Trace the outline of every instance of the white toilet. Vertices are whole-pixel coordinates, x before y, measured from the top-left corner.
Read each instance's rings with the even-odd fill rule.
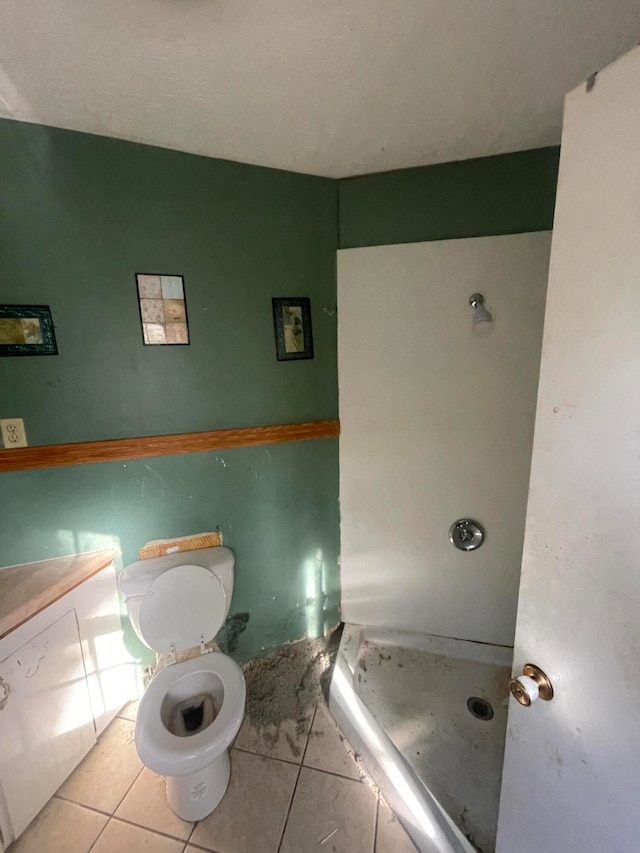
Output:
[[[243,721],[246,689],[242,670],[231,658],[212,648],[212,641],[228,615],[233,590],[234,556],[228,548],[216,547],[169,555],[130,564],[120,575],[119,583],[133,628],[143,643],[161,655],[161,660],[139,704],[135,733],[136,748],[141,761],[153,771],[167,777],[166,790],[168,803],[178,816],[187,821],[201,820],[213,811],[224,796],[230,777],[229,749]]]

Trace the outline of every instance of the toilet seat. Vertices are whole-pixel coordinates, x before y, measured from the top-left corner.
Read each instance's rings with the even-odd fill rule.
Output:
[[[182,776],[200,771],[228,749],[236,734],[243,719],[246,691],[244,677],[240,668],[232,659],[219,652],[214,652],[171,665],[159,671],[152,679],[140,701],[135,732],[136,749],[142,762],[153,771],[166,776]],[[169,690],[184,677],[199,673],[211,673],[219,678],[223,686],[223,700],[217,716],[207,728],[189,737],[181,737],[173,734],[165,727],[161,715],[162,704]]]
[[[205,568],[187,563],[163,572],[149,584],[143,596],[137,613],[138,629],[146,644],[160,654],[165,655],[188,649],[212,640],[223,625],[228,608],[225,592],[219,578]]]

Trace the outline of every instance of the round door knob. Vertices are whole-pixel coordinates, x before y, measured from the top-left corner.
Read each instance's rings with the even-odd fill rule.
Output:
[[[510,684],[510,690],[511,694],[516,700],[520,704],[527,707],[539,698],[547,702],[552,699],[554,694],[552,685],[549,679],[543,671],[535,665],[531,664],[526,664],[523,668],[523,675],[512,678]]]
[[[510,683],[510,689],[513,696],[522,706],[529,706],[534,701],[539,698],[539,691],[538,686],[532,678],[523,675],[512,679]]]

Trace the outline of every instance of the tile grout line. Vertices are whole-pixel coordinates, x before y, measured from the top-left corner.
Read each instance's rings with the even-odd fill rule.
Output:
[[[87,852],[87,853],[91,853],[99,839],[110,823],[114,818],[115,813],[122,803],[125,798],[128,794],[137,780],[144,770],[144,765],[142,765],[141,769],[140,769],[122,797],[109,817],[103,828]]]
[[[276,853],[280,853],[290,814],[297,789],[297,787],[309,743],[313,727],[318,710],[318,704],[317,702],[311,720],[303,752],[301,758],[291,796],[284,822],[278,845],[276,849]]]
[[[90,846],[87,851],[87,853],[91,853],[95,846],[98,841],[106,829],[110,822],[111,818],[108,817],[104,825],[94,841]]]
[[[201,821],[194,821],[192,829],[187,839],[185,850],[192,842],[192,839],[195,832],[196,828]],[[212,852],[215,853],[215,851]],[[165,784],[166,786],[166,781]],[[165,795],[166,797],[166,792]]]
[[[111,819],[118,821],[156,835],[187,844],[188,844],[193,830],[191,830],[187,839],[174,835],[168,833],[161,830],[137,823],[130,819],[115,815],[111,815]]]
[[[190,832],[186,842],[185,850],[190,844],[196,828],[198,824],[201,821],[195,821],[192,828],[191,832]]]
[[[77,801],[64,796],[57,792],[50,798],[49,802],[54,799],[58,799],[66,803],[68,803],[93,812],[100,815],[110,818],[111,814],[107,811],[78,802]]]
[[[336,772],[308,765],[304,765],[308,770],[328,775],[350,782],[357,784],[367,784],[365,780],[367,777],[362,777],[358,779],[354,779],[353,777],[346,776]]]
[[[59,799],[90,810],[108,818],[98,835],[88,849],[87,853],[91,853],[100,838],[105,831],[120,806],[141,774],[144,769],[144,765],[142,765],[123,795],[117,803],[112,812],[107,812],[87,805],[79,802],[68,797],[65,797],[56,792],[51,799],[58,797]],[[97,740],[92,749],[99,744],[105,733],[115,720],[121,719],[117,714],[105,729]],[[125,722],[133,722],[128,720]],[[133,724],[135,728],[135,722]]]
[[[118,809],[122,804],[124,800],[127,796],[145,769],[145,765],[142,765],[141,769],[140,769],[122,797],[115,808],[111,816],[114,817]]]
[[[294,766],[299,766],[300,763],[294,760],[277,757],[246,748],[244,747],[232,746],[229,751],[235,750],[265,758],[269,758],[271,760],[278,761],[284,763],[290,764]]]
[[[231,750],[245,753],[292,765],[296,767],[300,767],[306,756],[306,748],[300,762],[274,756],[248,749],[243,747],[233,746]],[[360,784],[365,783],[366,775],[361,775],[357,778],[333,771],[311,765],[303,765],[308,769]],[[358,767],[357,762],[354,762],[356,767]]]
[[[279,849],[286,824],[297,785],[298,780],[306,753],[317,711],[317,703],[311,718],[304,749],[299,762],[292,760],[265,754],[254,750],[232,744],[229,751],[238,751],[272,761],[279,762],[294,766],[298,770],[286,816],[285,821],[278,846]],[[196,822],[187,841],[187,846],[191,845],[195,847],[199,850],[206,850],[192,841],[198,821]],[[217,851],[208,851],[208,853],[217,853]]]
[[[202,853],[219,853],[219,851],[214,850],[210,848],[205,848],[199,845],[192,842],[187,842],[187,846],[191,846],[198,851],[202,851]]]
[[[184,844],[184,847],[180,853],[184,853],[189,844],[189,840],[172,836],[157,830],[150,828],[119,817],[115,817],[115,815],[109,816],[101,812],[99,813],[108,818],[104,826],[87,852],[88,853],[94,849],[95,845],[109,824],[113,821],[120,822],[127,825],[140,829],[144,832],[156,836],[170,840],[179,842]],[[216,853],[216,851],[209,851],[209,853]]]

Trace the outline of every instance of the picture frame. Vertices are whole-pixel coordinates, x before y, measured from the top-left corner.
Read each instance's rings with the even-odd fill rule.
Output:
[[[44,305],[0,305],[0,356],[16,356],[57,355],[58,351],[50,308]]]
[[[282,361],[309,359],[314,359],[310,298],[306,297],[280,297],[272,299],[272,304],[277,360]]]
[[[156,273],[135,273],[136,289],[141,326],[142,338],[144,346],[190,346],[190,340],[184,276],[180,274]]]

